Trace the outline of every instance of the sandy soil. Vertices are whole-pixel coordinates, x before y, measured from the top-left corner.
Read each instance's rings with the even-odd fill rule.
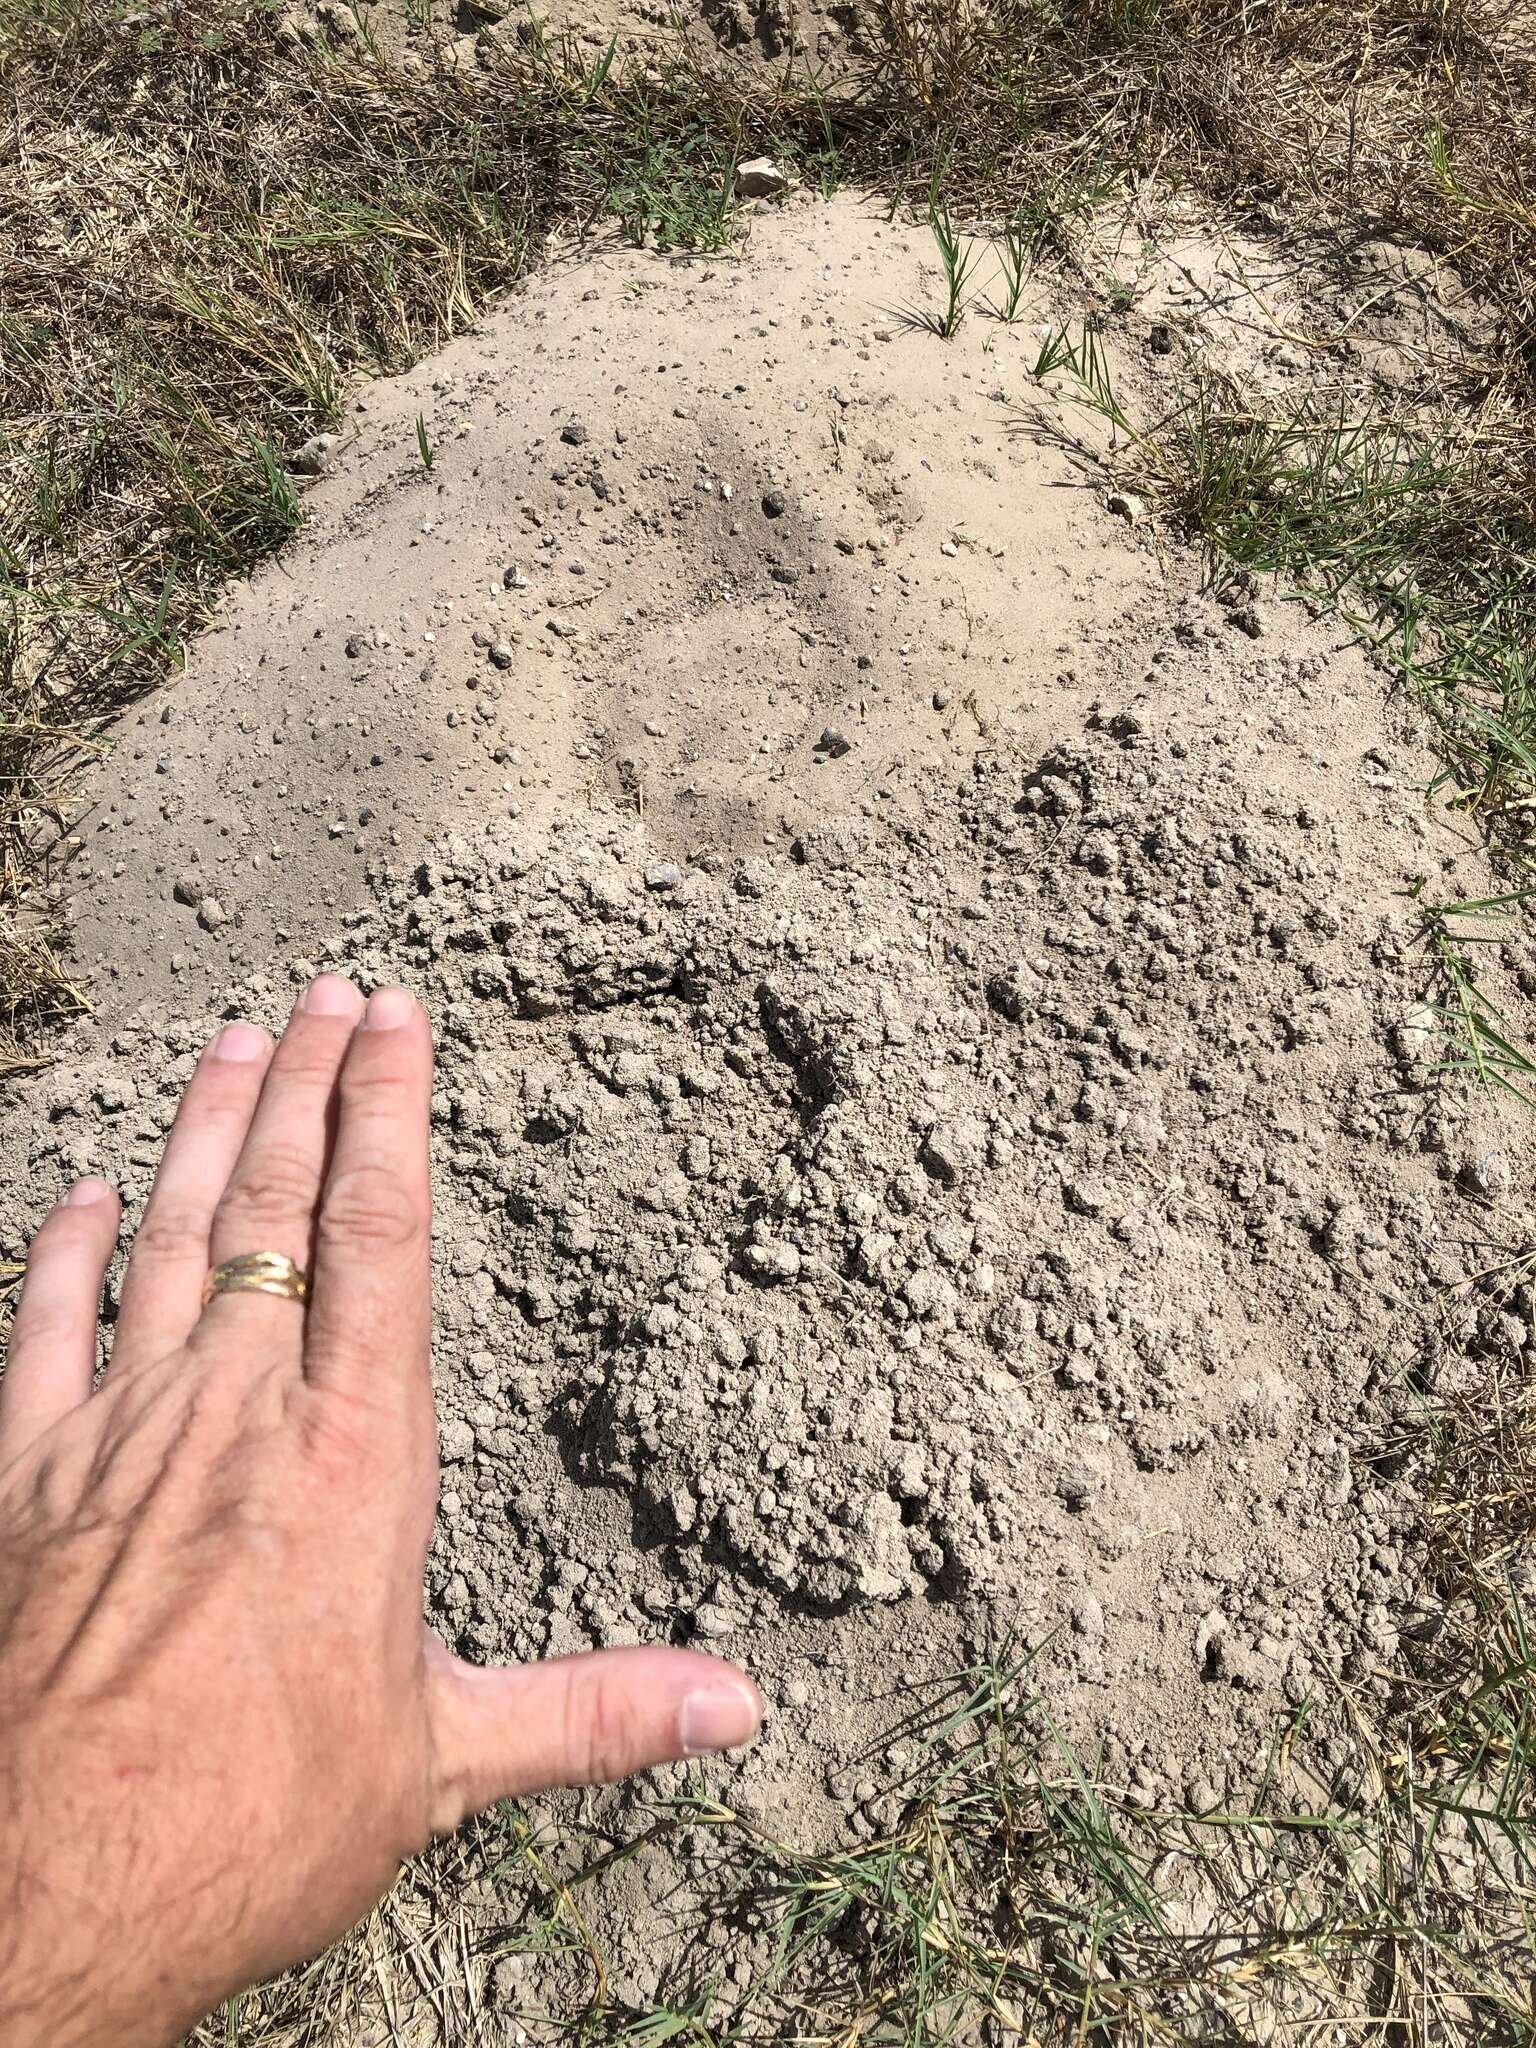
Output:
[[[318,19],[331,37],[349,41],[366,32],[381,47],[423,62],[463,65],[477,63],[480,50],[506,39],[565,36],[594,57],[611,44],[621,53],[640,56],[675,45],[680,33],[700,55],[751,68],[809,66],[833,86],[876,52],[878,18],[867,0],[701,0],[680,9],[669,0],[561,0],[535,6],[527,0],[425,0],[408,14],[377,0],[365,0],[356,16],[338,0],[323,0],[312,10],[295,0],[293,20]]]
[[[525,1656],[640,1638],[708,1642],[754,1668],[774,1710],[736,1792],[798,1839],[882,1823],[868,1744],[898,1717],[900,1690],[1006,1626],[1034,1640],[1063,1725],[1140,1797],[1213,1803],[1252,1775],[1278,1714],[1339,1672],[1366,1689],[1422,1616],[1413,1501],[1374,1460],[1426,1341],[1429,1295],[1491,1236],[1528,1230],[1530,1123],[1437,1088],[1409,877],[1464,894],[1482,885],[1476,853],[1423,799],[1432,764],[1345,629],[1271,593],[1214,595],[1179,545],[1110,511],[1104,475],[1029,426],[1038,326],[973,319],[946,345],[889,310],[932,298],[931,244],[848,198],[759,212],[742,258],[685,261],[614,249],[558,264],[434,362],[361,398],[293,547],[230,600],[178,685],[133,718],[97,779],[72,878],[78,960],[100,1006],[4,1113],[18,1234],[74,1172],[107,1171],[141,1201],[179,1088],[215,1019],[244,1012],[277,1027],[298,983],[322,964],[417,987],[440,1028],[438,1389],[445,1472],[428,1607],[470,1654]],[[1181,246],[1111,338],[1129,394],[1152,406],[1174,373],[1151,330],[1176,318],[1181,342],[1245,348]],[[612,1904],[627,1989],[644,1996],[663,1963],[665,1907],[620,1881]]]

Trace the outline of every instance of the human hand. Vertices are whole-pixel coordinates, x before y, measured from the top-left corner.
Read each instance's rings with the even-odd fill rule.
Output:
[[[429,1370],[429,1028],[420,1007],[399,989],[362,999],[347,981],[324,975],[304,995],[278,1047],[250,1024],[228,1025],[204,1054],[181,1105],[132,1251],[106,1380],[92,1393],[99,1291],[120,1223],[117,1197],[101,1182],[82,1182],[48,1218],[32,1245],[0,1395],[0,2041],[8,2048],[127,2048],[168,2041],[234,1989],[313,1952],[352,1925],[391,1883],[400,1860],[496,1797],[601,1779],[750,1739],[762,1713],[756,1687],[722,1661],[667,1647],[618,1650],[495,1672],[461,1663],[423,1625],[421,1590],[435,1504],[437,1464]],[[309,1305],[249,1292],[199,1300],[209,1266],[264,1249],[287,1254],[312,1276]]]

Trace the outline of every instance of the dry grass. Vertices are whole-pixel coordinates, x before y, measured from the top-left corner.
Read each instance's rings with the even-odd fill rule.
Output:
[[[195,2036],[196,2047],[309,2048],[355,2040],[661,2042],[679,2034],[699,2048],[871,2041],[911,2045],[1013,2039],[1037,2048],[1305,2040],[1478,2048],[1536,2040],[1531,1914],[1536,1902],[1536,1732],[1530,1647],[1508,1602],[1501,1621],[1485,1615],[1476,1684],[1413,1678],[1387,1737],[1345,1692],[1307,1707],[1278,1736],[1266,1770],[1239,1805],[1203,1815],[1145,1807],[1124,1786],[1101,1782],[1053,1729],[1048,1703],[1030,1690],[1028,1660],[1006,1649],[910,1699],[896,1734],[907,1761],[884,1776],[885,1830],[820,1852],[799,1848],[703,1785],[629,1814],[611,1834],[601,1819],[503,1804],[422,1861],[366,1926],[322,1962],[234,2003]],[[605,1883],[625,1863],[657,1899],[676,1887],[685,1861],[699,1902],[678,1918],[653,1990],[638,1998],[613,1972],[601,1935]],[[722,1928],[750,1970],[730,1983],[720,1977]]]
[[[300,504],[285,456],[336,416],[349,377],[404,364],[470,318],[485,293],[515,278],[559,200],[558,138],[533,126],[480,120],[476,101],[447,78],[387,78],[327,46],[284,43],[266,6],[199,4],[140,12],[67,0],[19,1],[0,20],[0,80],[11,121],[0,156],[0,235],[6,255],[0,338],[7,403],[0,433],[0,842],[4,855],[0,942],[0,1061],[38,1024],[81,1001],[46,950],[50,889],[65,851],[70,770],[121,704],[163,677],[229,577],[242,573],[295,527]]]

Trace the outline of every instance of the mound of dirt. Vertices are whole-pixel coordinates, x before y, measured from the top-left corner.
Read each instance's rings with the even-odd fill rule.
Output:
[[[1529,1126],[1440,1089],[1406,876],[1476,888],[1477,856],[1423,811],[1429,767],[1342,630],[1252,593],[1223,602],[1107,505],[1104,480],[1018,428],[1033,335],[978,320],[948,348],[878,310],[925,295],[924,243],[843,203],[764,218],[741,265],[614,254],[540,281],[428,368],[372,393],[312,496],[309,534],[232,602],[176,692],[132,722],[83,831],[75,930],[103,1002],[3,1123],[35,1217],[66,1174],[107,1170],[140,1199],[196,1047],[222,1014],[279,1023],[293,987],[321,964],[417,987],[440,1028],[438,1384],[445,1481],[428,1598],[437,1626],[472,1655],[524,1657],[640,1638],[706,1642],[750,1665],[774,1707],[741,1788],[797,1838],[882,1820],[856,1759],[894,1717],[898,1689],[1011,1626],[1033,1640],[1060,1718],[1142,1797],[1215,1799],[1249,1775],[1280,1713],[1338,1672],[1367,1685],[1422,1619],[1412,1501],[1377,1460],[1425,1336],[1429,1284],[1463,1269],[1462,1240],[1528,1232]],[[622,1950],[638,1969],[660,1940],[652,1906],[635,1899]]]
[[[368,975],[404,958],[446,1022],[440,1113],[446,1157],[444,1352],[469,1368],[443,1388],[447,1484],[439,1611],[481,1653],[526,1655],[662,1631],[827,1673],[811,1709],[824,1726],[848,1681],[843,1615],[860,1610],[859,1650],[889,1666],[933,1609],[940,1637],[1023,1623],[1036,1638],[1064,1631],[1054,1659],[1063,1688],[1113,1686],[1116,1730],[1156,1748],[1230,1749],[1233,1718],[1260,1727],[1329,1671],[1390,1660],[1403,1580],[1392,1499],[1350,1457],[1363,1402],[1413,1340],[1405,1310],[1461,1196],[1399,1156],[1423,1100],[1390,1070],[1328,827],[1297,828],[1294,795],[1236,789],[1220,748],[1171,741],[1146,703],[1115,710],[1035,764],[982,760],[957,792],[935,787],[923,830],[835,824],[796,840],[788,858],[686,873],[653,855],[641,827],[589,816],[538,843],[505,826],[378,877],[385,916],[358,926],[350,953]]]
[[[528,0],[420,0],[405,12],[365,0],[360,7],[341,0],[288,0],[277,17],[276,34],[293,42],[321,37],[343,49],[373,48],[412,68],[443,66],[460,72],[494,60],[498,47],[569,44],[590,62],[600,61],[610,47],[622,56],[675,55],[681,45],[703,60],[725,63],[750,75],[806,65],[832,87],[851,88],[854,72],[874,67],[879,53],[879,16],[868,0],[699,0],[681,9],[665,0],[558,0],[535,6]]]

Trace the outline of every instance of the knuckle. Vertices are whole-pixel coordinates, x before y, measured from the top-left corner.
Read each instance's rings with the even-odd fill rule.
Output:
[[[289,1402],[301,1436],[312,1458],[329,1481],[345,1481],[370,1462],[375,1436],[371,1415],[360,1402],[316,1399],[314,1387],[301,1377],[290,1391]]]
[[[306,1029],[285,1036],[274,1058],[272,1073],[277,1094],[291,1088],[307,1093],[318,1087],[329,1091],[335,1081],[345,1039],[338,1047],[336,1025],[347,1020],[332,1018],[306,1019]],[[346,1032],[350,1034],[351,1024],[346,1021]]]
[[[95,1239],[92,1219],[79,1210],[61,1206],[53,1210],[33,1235],[27,1250],[27,1266],[32,1268],[63,1254],[93,1244]]]
[[[297,1216],[307,1216],[315,1201],[318,1188],[316,1167],[302,1147],[271,1142],[239,1167],[216,1208],[215,1219],[219,1226],[242,1226],[291,1221]]]
[[[28,1306],[24,1301],[17,1318],[12,1344],[16,1351],[35,1351],[44,1358],[61,1351],[75,1342],[87,1320],[87,1316],[74,1307],[55,1302]]]
[[[336,1171],[328,1185],[318,1224],[319,1239],[323,1247],[344,1250],[363,1248],[398,1251],[418,1244],[426,1223],[416,1200],[395,1170],[378,1163],[359,1163]]]
[[[189,1347],[197,1368],[186,1374],[165,1406],[162,1426],[175,1431],[163,1456],[181,1459],[195,1466],[207,1466],[210,1452],[250,1436],[251,1374],[230,1370],[228,1356],[213,1349],[206,1335],[196,1334]]]
[[[372,1057],[351,1061],[341,1072],[339,1090],[344,1109],[365,1117],[375,1115],[388,1117],[409,1091],[411,1078],[407,1063],[390,1049],[369,1047]]]
[[[565,1707],[566,1753],[570,1762],[573,1783],[605,1783],[626,1774],[636,1753],[636,1709],[627,1689],[610,1676],[594,1677],[582,1671],[579,1659],[571,1668],[566,1684]]]
[[[370,1389],[368,1379],[359,1377],[344,1394],[332,1386],[319,1389],[302,1379],[295,1393],[299,1434],[315,1477],[328,1489],[369,1479],[387,1469],[392,1486],[398,1487],[404,1470],[399,1417],[384,1388]],[[378,1360],[375,1352],[356,1360],[359,1373],[377,1376]],[[326,1370],[335,1368],[337,1349],[321,1343]]]
[[[250,1063],[233,1063],[205,1057],[200,1063],[182,1098],[181,1113],[187,1115],[188,1104],[200,1123],[222,1127],[238,1121],[243,1126],[250,1118],[252,1103],[252,1069]]]
[[[133,1257],[143,1262],[160,1264],[206,1254],[209,1220],[207,1210],[178,1205],[169,1206],[152,1204],[145,1215],[134,1238]]]

